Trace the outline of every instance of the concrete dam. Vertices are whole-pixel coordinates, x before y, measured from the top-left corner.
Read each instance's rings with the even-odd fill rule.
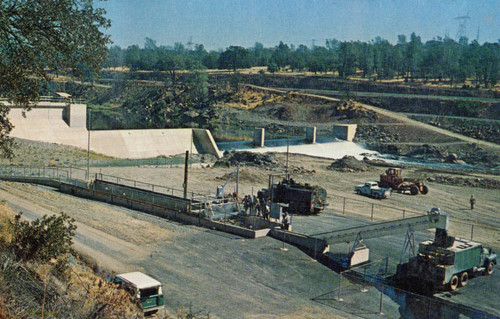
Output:
[[[65,101],[42,101],[32,107],[31,111],[26,111],[22,108],[0,101],[10,108],[9,118],[14,127],[10,135],[12,137],[29,140],[73,146],[84,149],[90,148],[90,151],[117,158],[137,159],[142,158],[152,158],[160,156],[170,156],[183,153],[187,150],[195,154],[214,154],[218,159],[222,156],[209,130],[192,128],[179,129],[109,130],[87,130],[87,108],[86,104],[69,103]]]

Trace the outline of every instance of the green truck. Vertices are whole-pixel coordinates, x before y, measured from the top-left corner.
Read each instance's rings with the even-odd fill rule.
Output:
[[[489,248],[484,247],[480,243],[448,236],[445,230],[437,229],[435,240],[424,241],[419,244],[419,250],[417,256],[410,258],[409,262],[398,266],[398,276],[412,282],[423,284],[428,287],[434,290],[439,290],[446,289],[452,291],[467,284],[469,278],[474,275],[479,274],[492,275],[497,261],[497,255]]]
[[[141,272],[131,272],[129,273],[120,274],[115,277],[115,282],[119,284],[123,288],[128,290],[137,300],[144,313],[150,315],[164,308],[164,298],[161,283],[155,279]]]

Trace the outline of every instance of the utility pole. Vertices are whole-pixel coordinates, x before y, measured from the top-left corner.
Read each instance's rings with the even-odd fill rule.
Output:
[[[88,134],[88,142],[87,163],[86,180],[89,180],[90,178],[90,139],[91,121],[91,112],[89,109],[88,115],[89,113],[88,130],[87,128]]]
[[[185,200],[187,197],[188,181],[188,177],[189,159],[189,152],[187,149],[185,157],[185,162],[184,179],[183,187],[184,189],[184,196]]]

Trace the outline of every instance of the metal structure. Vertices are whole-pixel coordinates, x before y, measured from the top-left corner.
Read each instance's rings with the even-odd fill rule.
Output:
[[[313,235],[323,237],[326,242],[330,245],[354,241],[358,238],[365,239],[381,237],[400,234],[403,234],[409,230],[412,232],[435,228],[446,229],[448,224],[448,217],[446,214],[434,213],[428,213],[430,214],[420,216],[377,223],[334,231]]]
[[[416,195],[420,192],[422,194],[427,194],[429,190],[427,186],[421,181],[417,179],[411,178],[403,178],[402,174],[402,170],[399,168],[388,168],[385,173],[380,175],[379,186],[385,188],[391,188],[399,193],[403,193],[409,191],[411,195]]]
[[[460,16],[456,17],[455,20],[458,20],[459,23],[456,37],[458,42],[461,38],[468,36],[467,35],[467,31],[466,24],[467,26],[467,21],[471,19],[468,13],[466,14],[468,15]]]
[[[413,232],[432,228],[443,229],[447,229],[448,225],[448,216],[444,214],[440,214],[437,210],[432,210],[426,215],[385,222],[377,223],[324,233],[315,234],[314,236],[322,237],[328,246],[325,248],[325,252],[329,250],[330,245],[348,242],[353,242],[353,247],[349,250],[347,267],[363,263],[368,262],[369,258],[369,248],[362,243],[363,239],[375,238],[406,233],[406,239],[403,250],[403,255],[407,248],[412,246]]]

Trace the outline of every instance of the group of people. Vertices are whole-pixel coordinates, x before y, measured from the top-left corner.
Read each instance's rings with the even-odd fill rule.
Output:
[[[268,199],[266,199],[254,196],[249,195],[245,195],[245,198],[243,199],[243,203],[245,215],[249,215],[262,216],[265,220],[269,220],[270,216],[270,203]]]
[[[253,196],[249,195],[245,195],[243,202],[244,211],[245,215],[256,216],[262,216],[266,220],[270,220],[270,200],[266,198]],[[289,230],[291,222],[291,218],[289,214],[285,211],[281,228],[287,230]]]

